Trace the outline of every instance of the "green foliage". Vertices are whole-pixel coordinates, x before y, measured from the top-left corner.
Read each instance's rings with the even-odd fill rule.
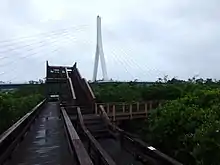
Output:
[[[141,91],[143,87],[132,84],[126,83],[123,83],[119,84],[109,84],[111,85],[105,84],[107,85],[98,84],[92,85],[94,93],[96,97],[98,102],[120,102],[129,101],[127,102],[136,101],[140,101],[141,99],[141,95],[140,91]]]
[[[148,118],[144,123],[137,122],[133,125],[139,125],[139,134],[147,141],[169,155],[174,157],[179,160],[185,164],[196,164],[200,165],[209,164],[219,164],[220,158],[220,146],[219,148],[220,140],[220,134],[219,130],[220,126],[220,89],[204,89],[199,90],[195,90],[181,98],[171,101],[169,101],[163,106],[151,111]]]
[[[20,97],[27,96],[31,94],[39,94],[44,95],[45,93],[45,84],[34,84],[36,85],[30,84],[26,84],[28,85],[25,85],[21,87],[13,92],[13,96],[18,97]]]
[[[180,97],[183,93],[182,89],[180,87],[171,85],[169,84],[154,84],[156,85],[149,86],[144,88],[142,92],[142,96],[143,100],[171,100]]]
[[[35,88],[30,88],[30,85],[27,89],[26,87],[13,92],[5,93],[0,93],[0,134],[4,131],[29,111],[39,102],[43,99],[43,95],[41,93],[40,95],[40,90],[34,87]]]
[[[127,101],[125,102],[137,101],[158,100],[172,100],[178,98],[179,98],[185,95],[190,91],[190,92],[195,91],[195,93],[198,89],[206,87],[206,86],[196,84],[188,83],[183,83],[176,80],[174,81],[173,79],[167,83],[161,83],[143,84],[139,84],[134,82],[128,83],[121,83],[99,84],[92,84],[92,86],[93,90],[98,102],[120,102]],[[173,82],[178,82],[174,85]]]

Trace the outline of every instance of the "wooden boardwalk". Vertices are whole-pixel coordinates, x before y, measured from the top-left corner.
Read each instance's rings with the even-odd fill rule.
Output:
[[[43,110],[32,126],[26,137],[24,139],[19,145],[12,155],[11,160],[8,161],[7,165],[31,165],[35,164],[46,165],[68,165],[72,164],[71,158],[68,147],[62,124],[60,118],[59,120],[57,103],[48,103]]]

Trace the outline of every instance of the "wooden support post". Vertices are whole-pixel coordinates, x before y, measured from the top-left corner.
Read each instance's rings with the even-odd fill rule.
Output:
[[[150,103],[149,108],[150,111],[152,108],[152,101],[148,102]]]
[[[130,119],[132,119],[132,105],[131,103],[129,107]]]
[[[123,113],[125,113],[125,104],[123,102],[122,105]]]
[[[139,102],[137,102],[137,113],[139,110]]]
[[[145,108],[146,118],[147,116],[147,104],[149,103],[145,103]]]
[[[115,106],[116,105],[113,105],[113,120],[115,123],[116,119]]]
[[[95,104],[95,114],[99,113],[98,112],[98,106],[96,102]]]

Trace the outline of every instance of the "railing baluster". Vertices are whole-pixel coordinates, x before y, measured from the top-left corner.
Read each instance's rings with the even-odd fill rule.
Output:
[[[125,104],[123,102],[122,106],[123,110],[123,113],[125,113]]]
[[[150,103],[149,108],[150,111],[152,108],[152,101],[148,102]]]
[[[139,102],[137,102],[137,113],[139,110]]]
[[[129,109],[130,107],[129,111],[130,115],[130,119],[132,119],[132,104],[130,104],[130,105]]]
[[[115,109],[115,105],[113,105],[113,121],[116,121],[116,117],[115,114],[116,116]]]
[[[95,114],[99,113],[98,112],[98,108],[97,110],[98,106],[96,102],[95,104]]]
[[[147,107],[148,103],[145,103],[145,108],[146,118],[147,116]]]

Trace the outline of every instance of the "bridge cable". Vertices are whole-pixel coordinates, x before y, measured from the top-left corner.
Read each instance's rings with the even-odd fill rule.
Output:
[[[151,69],[145,65],[142,65],[142,68],[137,61],[136,63],[136,60],[130,56],[128,56],[128,60],[130,58],[131,61],[133,61],[133,63],[137,65],[137,67],[145,73],[145,71],[148,71],[148,75],[147,73],[145,74],[147,78],[150,74],[151,73],[149,73]],[[161,73],[161,71],[158,71],[160,70],[154,68],[153,70],[154,70]],[[128,51],[130,51],[131,53],[131,51],[128,47]],[[163,75],[165,75],[164,72]]]
[[[36,44],[40,44],[46,41],[44,40],[42,40],[31,44],[27,44],[22,46],[13,48],[8,50],[1,51],[0,54],[3,53],[9,52],[12,51],[19,49],[28,47],[32,46]],[[3,57],[5,56],[0,56],[1,58],[0,57],[1,60],[6,58],[10,58],[7,56]],[[66,34],[64,35],[68,34],[68,32],[64,32],[59,35],[61,35]],[[75,29],[79,31],[82,29]],[[49,38],[47,37],[46,37],[47,39]],[[58,36],[53,36],[56,37]],[[61,37],[63,37],[62,35]]]
[[[35,52],[34,54],[31,55],[36,55],[42,52],[42,51]],[[25,57],[23,57],[23,60],[26,59],[32,56],[25,56]],[[8,73],[8,72],[3,72],[3,73],[0,73],[0,75],[2,75]],[[10,73],[11,71],[15,70],[16,68],[14,67],[13,69],[9,70]],[[51,53],[57,51],[57,49],[53,50],[52,52],[49,53]],[[17,61],[13,63],[16,63]],[[72,39],[71,42],[72,42]],[[27,54],[30,55],[30,54]],[[65,38],[66,39],[66,38]],[[68,39],[69,39],[69,38]],[[69,41],[69,40],[68,40]],[[53,46],[54,47],[54,46]]]
[[[118,55],[117,57],[121,59],[121,61],[123,61],[125,65],[129,67],[129,69],[130,67],[133,72],[133,70],[136,66],[129,61],[128,58],[124,58],[124,56]],[[121,54],[119,51],[118,54]],[[133,77],[134,77],[134,76],[133,75]]]
[[[135,68],[142,71],[141,72],[141,73],[143,77],[148,77],[148,74],[146,73],[147,71],[142,68],[139,64],[128,55],[126,55],[128,54],[124,52],[123,49],[120,49],[120,51],[123,55],[122,54],[123,61],[124,61],[131,65],[131,66],[135,66],[132,68]]]
[[[54,50],[50,52],[49,51],[49,56],[47,56],[47,61],[48,59],[48,58],[54,55],[54,54],[51,53],[55,52],[56,52],[56,53],[62,50],[60,48],[63,48],[61,47],[60,46],[59,49]],[[39,66],[43,64],[41,63],[45,63],[46,60],[41,60],[39,61],[39,60],[34,63],[32,64],[36,65],[40,65]],[[18,78],[18,75],[17,75],[12,78],[13,79],[8,80],[8,82],[12,82],[10,81],[14,80]],[[71,43],[72,43],[72,40],[67,40]],[[68,38],[71,39],[73,38]],[[84,42],[87,43],[89,42]]]
[[[49,45],[45,44],[41,44],[40,46],[30,49],[27,51],[25,52],[30,52],[39,48],[41,48]],[[29,57],[34,55],[38,53],[39,52],[35,53],[37,52],[30,54],[32,55],[28,54],[26,56],[22,56],[18,58],[17,59],[17,60],[22,59],[28,58],[29,55]],[[8,62],[5,64],[1,64],[0,67],[7,65],[9,65],[13,64],[15,60]],[[60,42],[60,40],[56,40],[49,43],[50,44]],[[67,34],[63,36],[67,36],[66,35],[68,36],[69,35]]]
[[[8,43],[12,42],[13,44],[13,41],[21,42],[23,38],[24,39],[27,39],[35,37],[38,37],[42,35],[44,36],[47,35],[60,34],[56,32],[59,32],[66,31],[66,30],[74,28],[75,29],[79,29],[78,26],[70,26],[70,27],[62,29],[54,30],[56,31],[51,31],[40,33],[34,35],[21,37],[14,38],[6,40],[0,40],[0,43],[6,43],[10,42]],[[89,25],[81,25],[81,27],[86,27]]]
[[[148,67],[145,66],[147,65],[142,65],[142,68],[138,62],[135,62],[137,61],[130,56],[125,56],[129,58],[126,59],[128,60],[132,63],[138,68],[136,69],[140,69],[143,73],[147,77],[150,75],[145,72],[148,71],[149,73],[150,68]],[[110,30],[108,30],[110,34],[117,38],[118,40],[118,38],[117,34],[114,33]],[[131,51],[131,49],[127,48],[129,49],[126,48],[126,51],[127,49],[130,53]],[[132,45],[130,45],[130,48],[134,46]],[[124,51],[123,48],[122,51]],[[126,53],[125,53],[126,55],[128,54]]]
[[[15,67],[11,70],[10,70],[7,72],[0,73],[0,75],[2,75],[6,73],[8,73],[15,70],[16,68]],[[68,38],[64,38],[66,41],[66,39],[70,39],[72,40],[68,40],[71,44],[73,40],[72,41],[73,37],[68,36]],[[56,51],[58,50],[55,50],[52,52]],[[51,54],[50,57],[52,54],[51,52]],[[59,49],[58,51],[60,51]],[[86,41],[86,43],[87,43],[87,42]],[[54,47],[54,46],[53,45],[53,47]],[[44,60],[44,62],[45,62],[45,61]]]
[[[125,67],[121,67],[126,70],[124,71],[130,75],[133,80],[134,78],[133,74],[128,71],[130,70],[128,70],[126,65],[125,65],[120,57],[116,55],[116,53],[114,49],[112,49],[112,52],[111,50],[113,57],[113,58],[116,62],[117,64],[119,61],[120,64],[118,65],[122,65]]]

